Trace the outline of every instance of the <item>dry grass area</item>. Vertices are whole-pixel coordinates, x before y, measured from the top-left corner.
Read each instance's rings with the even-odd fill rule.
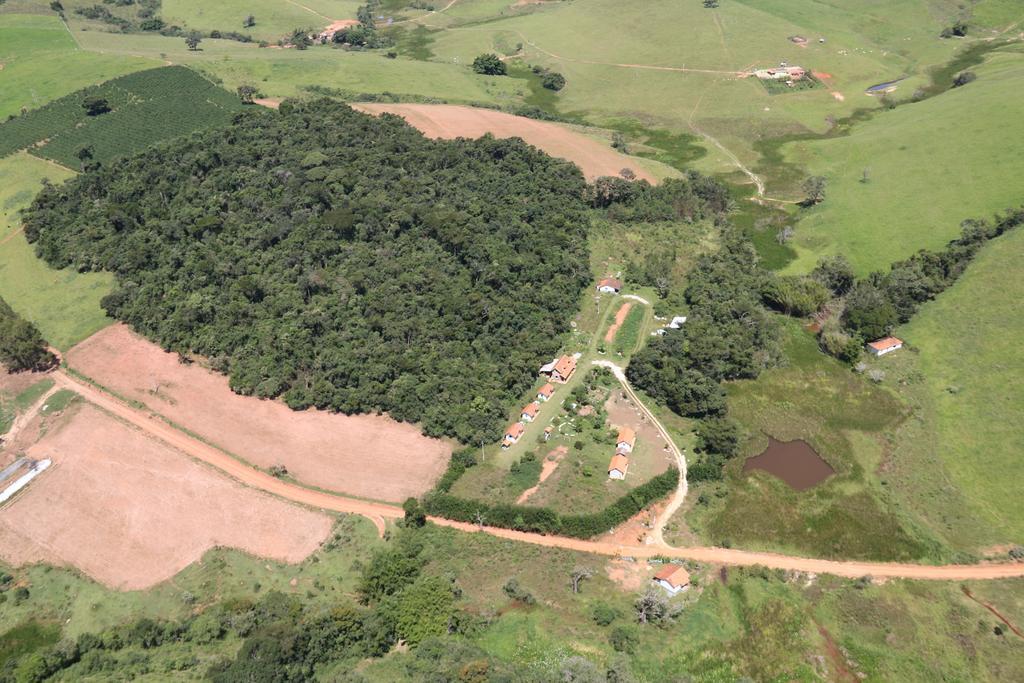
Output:
[[[213,444],[253,464],[265,468],[283,464],[291,477],[304,484],[360,497],[396,502],[427,492],[446,467],[452,450],[447,442],[423,436],[415,425],[401,423],[382,415],[343,415],[314,410],[293,411],[281,402],[237,395],[229,389],[227,378],[195,364],[182,364],[176,354],[168,353],[130,331],[125,325],[115,325],[97,333],[67,353],[68,366],[126,398],[135,400]]]
[[[455,105],[361,103],[353,105],[355,109],[373,114],[390,113],[402,116],[406,121],[429,137],[451,139],[460,137],[477,138],[489,133],[499,138],[517,137],[555,157],[568,160],[580,167],[587,179],[591,181],[600,176],[618,176],[623,168],[631,168],[638,178],[656,184],[657,178],[640,165],[640,160],[620,153],[601,143],[562,125],[513,115],[494,110]]]
[[[333,518],[294,505],[238,484],[121,422],[90,404],[80,403],[49,423],[41,439],[26,451],[30,458],[52,460],[54,464],[0,511],[0,558],[15,565],[43,562],[74,567],[107,586],[125,590],[144,589],[170,578],[215,546],[227,546],[280,561],[297,562],[311,554],[329,534]]]

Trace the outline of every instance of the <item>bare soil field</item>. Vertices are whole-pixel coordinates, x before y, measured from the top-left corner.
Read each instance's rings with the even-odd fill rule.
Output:
[[[98,332],[67,353],[68,366],[126,398],[135,400],[209,442],[250,463],[265,468],[283,464],[291,477],[304,484],[360,497],[399,502],[427,491],[446,468],[452,449],[447,442],[423,436],[416,426],[398,422],[382,415],[349,416],[314,410],[293,411],[281,402],[237,395],[230,390],[227,378],[195,364],[185,364],[120,324]]]
[[[656,183],[657,179],[641,166],[638,159],[621,154],[614,149],[560,124],[521,117],[493,110],[455,105],[360,103],[352,105],[355,109],[373,114],[390,113],[398,115],[429,137],[451,139],[459,137],[476,138],[489,133],[499,138],[518,137],[552,156],[568,160],[579,166],[588,180],[603,176],[617,176],[623,168],[631,168],[638,178]]]
[[[297,562],[311,554],[330,533],[332,517],[308,510],[244,486],[128,426],[90,404],[81,403],[60,420],[52,423],[43,438],[26,451],[30,459],[50,458],[55,464],[0,511],[0,558],[17,565],[39,562],[73,566],[101,583],[122,590],[144,589],[166,580],[216,546],[227,546],[283,562]]]

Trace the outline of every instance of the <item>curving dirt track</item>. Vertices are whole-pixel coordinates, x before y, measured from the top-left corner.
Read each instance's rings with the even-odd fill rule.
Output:
[[[855,578],[864,576],[929,580],[985,580],[1024,576],[1024,563],[931,566],[911,564],[824,560],[789,556],[772,553],[708,547],[672,548],[657,544],[638,546],[582,540],[487,527],[432,517],[431,521],[439,525],[474,533],[486,533],[494,536],[531,544],[615,557],[649,558],[656,556],[666,556],[709,563],[741,566],[758,565],[774,568]],[[59,384],[73,389],[87,399],[156,437],[248,485],[296,502],[327,510],[359,514],[374,518],[395,519],[405,515],[400,507],[324,493],[279,480],[179,431],[151,414],[131,407],[87,384],[58,370],[56,377]]]
[[[603,176],[618,176],[622,169],[631,168],[637,177],[653,183],[659,182],[653,175],[640,166],[636,158],[624,155],[609,147],[563,125],[517,116],[494,110],[454,105],[359,103],[352,105],[354,109],[376,115],[389,113],[401,116],[410,124],[431,138],[452,139],[460,137],[477,138],[489,133],[499,138],[518,137],[552,156],[570,161],[579,166],[588,180]]]
[[[625,320],[633,304],[627,302],[620,307],[615,316],[613,324],[608,329],[604,338],[606,343],[612,343],[619,329]]]

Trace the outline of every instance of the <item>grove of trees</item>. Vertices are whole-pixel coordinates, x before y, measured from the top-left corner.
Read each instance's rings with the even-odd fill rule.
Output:
[[[112,271],[119,287],[102,301],[107,311],[169,350],[206,356],[213,367],[227,373],[234,391],[269,398],[280,396],[293,408],[319,407],[348,413],[386,411],[396,419],[421,423],[425,432],[477,443],[499,436],[507,405],[531,384],[539,362],[555,353],[589,276],[583,179],[578,169],[515,140],[429,141],[396,116],[371,117],[328,99],[240,113],[229,127],[194,134],[83,174],[60,186],[46,186],[24,214],[25,233],[39,255],[54,267]]]

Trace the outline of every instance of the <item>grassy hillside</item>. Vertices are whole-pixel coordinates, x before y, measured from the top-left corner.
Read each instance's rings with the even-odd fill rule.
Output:
[[[244,2],[209,2],[205,0],[163,0],[161,14],[165,22],[203,31],[217,30],[247,33],[257,40],[275,41],[290,34],[295,29],[324,27],[337,19],[354,19],[359,0],[313,0],[300,2],[287,2],[283,0],[248,0]],[[243,21],[250,14],[257,20],[253,27],[243,27]]]
[[[112,289],[113,277],[108,274],[81,274],[71,270],[53,270],[35,256],[34,250],[19,231],[20,225],[18,210],[28,205],[38,190],[42,179],[46,178],[55,183],[65,180],[73,175],[69,170],[22,152],[0,159],[0,283],[0,294],[17,312],[37,325],[45,338],[58,349],[64,350],[112,322],[99,306],[99,300]]]
[[[1010,102],[1024,90],[1024,52],[1018,44],[995,52],[983,65],[970,69],[978,75],[977,81],[916,104],[902,106],[855,125],[850,136],[784,146],[785,158],[829,179],[826,202],[805,213],[796,228],[795,245],[800,256],[789,268],[794,272],[808,271],[821,255],[843,253],[861,274],[881,268],[922,248],[938,248],[958,234],[961,220],[984,216],[1024,200],[1024,183],[1018,181],[1024,171],[1024,161],[1012,141],[1024,138],[1024,118]],[[869,169],[869,182],[861,182],[864,169]]]
[[[22,108],[34,109],[52,100],[89,85],[98,83],[123,74],[159,64],[158,56],[106,55],[84,50],[79,47],[74,37],[56,16],[11,14],[0,14],[0,64],[4,65],[0,73],[0,120],[12,114],[18,114]]]
[[[1024,540],[1024,503],[1018,494],[1018,483],[1024,475],[1024,426],[1019,418],[1024,407],[1020,390],[1020,369],[1024,367],[1024,353],[1019,342],[1021,330],[1020,300],[1024,293],[1024,232],[1017,229],[985,247],[958,283],[935,301],[925,305],[913,321],[896,332],[915,348],[903,372],[916,381],[911,388],[920,392],[920,414],[924,422],[919,433],[906,433],[896,446],[913,458],[897,471],[907,482],[907,498],[918,500],[924,514],[961,546],[973,547]],[[945,479],[929,474],[932,459],[945,475]]]

